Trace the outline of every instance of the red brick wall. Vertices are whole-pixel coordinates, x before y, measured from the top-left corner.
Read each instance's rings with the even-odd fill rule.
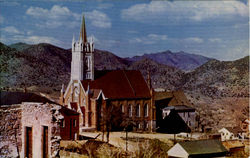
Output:
[[[79,132],[79,115],[71,115],[64,113],[63,112],[64,120],[63,119],[64,123],[65,124],[61,123],[60,126],[60,135],[63,141],[64,140],[74,140],[75,138],[75,134],[77,134],[77,138],[78,140]]]

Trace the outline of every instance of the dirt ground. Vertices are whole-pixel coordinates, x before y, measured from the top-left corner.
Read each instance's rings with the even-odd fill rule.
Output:
[[[135,140],[140,138],[151,139],[157,139],[171,146],[173,145],[174,135],[172,134],[151,133],[141,133],[129,132],[128,135],[129,138],[135,138]],[[110,135],[110,139],[109,143],[117,147],[119,147],[125,150],[126,146],[126,142],[123,138],[127,137],[125,132],[111,132]],[[91,137],[95,137],[100,133],[100,136],[97,137],[98,140],[102,140],[102,133],[99,132],[83,132],[80,134],[86,136]],[[135,151],[138,144],[138,142],[137,141],[128,141],[128,150],[131,151]],[[183,140],[184,138],[187,139],[187,134],[183,133],[176,135],[176,140]],[[192,138],[194,138],[194,139],[200,136],[200,134],[199,133],[196,133],[192,134]],[[106,141],[106,136],[105,134],[104,141]],[[188,138],[190,138],[191,136],[189,133]]]

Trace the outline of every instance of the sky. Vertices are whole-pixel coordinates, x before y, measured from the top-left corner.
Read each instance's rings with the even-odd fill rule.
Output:
[[[147,53],[153,53],[162,52],[168,50],[175,52],[183,51],[188,53],[197,54],[225,61],[239,59],[249,54],[249,9],[248,5],[249,1],[232,1],[228,0],[224,1],[159,1],[133,0],[124,1],[120,0],[90,0],[80,1],[76,0],[70,1],[62,1],[56,0],[50,1],[46,0],[40,1],[4,1],[0,0],[0,41],[7,45],[19,42],[24,42],[29,44],[48,43],[64,48],[71,48],[71,44],[73,36],[78,40],[80,29],[82,16],[85,15],[86,28],[88,37],[93,37],[95,44],[95,48],[109,51],[121,57],[130,57]]]

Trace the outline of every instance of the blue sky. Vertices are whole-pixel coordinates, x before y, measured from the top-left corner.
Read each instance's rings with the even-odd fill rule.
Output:
[[[86,20],[87,34],[88,37],[93,36],[96,48],[110,51],[119,56],[124,57],[128,57],[150,53],[154,53],[169,50],[176,52],[180,51],[207,56],[222,60],[236,60],[249,54],[249,18],[248,1],[149,1],[138,0],[122,1],[106,1],[102,0],[94,1],[55,1],[0,1],[0,41],[6,44],[10,44],[20,42],[24,42],[30,44],[34,44],[43,42],[50,43],[65,48],[70,48],[73,34],[78,38],[81,22],[83,12]]]

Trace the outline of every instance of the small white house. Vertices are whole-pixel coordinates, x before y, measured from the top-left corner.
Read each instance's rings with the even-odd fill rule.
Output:
[[[219,140],[211,139],[207,140],[198,140],[194,141],[180,142],[176,144],[169,150],[168,151],[168,157],[181,158],[200,157],[208,157],[206,158],[213,157],[223,157],[226,155],[227,151],[226,149]]]
[[[221,135],[221,141],[232,140],[237,140],[241,138],[242,136],[242,132],[243,132],[240,127],[233,127],[235,128],[230,127],[226,127],[224,128],[223,128],[218,131]]]

